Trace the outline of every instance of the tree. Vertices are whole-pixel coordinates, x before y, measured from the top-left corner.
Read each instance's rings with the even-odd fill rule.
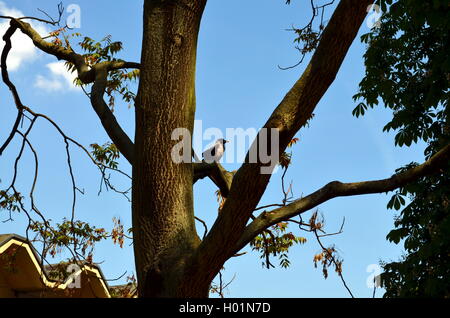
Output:
[[[380,101],[394,111],[392,120],[384,126],[384,131],[394,130],[398,132],[395,138],[395,144],[399,146],[409,146],[420,141],[427,143],[425,155],[428,159],[450,142],[449,115],[449,86],[450,60],[448,54],[450,49],[449,22],[450,12],[447,1],[424,2],[420,1],[401,1],[378,1],[386,13],[381,17],[380,26],[362,37],[369,46],[365,55],[366,75],[360,85],[360,92],[354,97],[364,99],[367,103],[361,103],[354,111],[355,115],[363,114],[367,107],[373,107]],[[437,174],[422,177],[415,181],[398,189],[389,202],[387,207],[397,210],[406,205],[396,220],[395,227],[387,236],[388,240],[398,244],[403,239],[406,253],[398,262],[383,263],[384,271],[381,277],[386,290],[385,297],[416,297],[421,296],[448,297],[450,293],[449,264],[450,211],[449,206],[449,166],[448,161]],[[418,164],[412,163],[397,171],[404,171]],[[407,206],[404,197],[408,197],[411,201]]]
[[[335,197],[392,191],[424,176],[438,171],[449,158],[450,146],[445,146],[425,162],[386,179],[351,183],[331,182],[309,195],[290,202],[286,201],[273,210],[265,210],[256,217],[252,215],[270,180],[270,174],[261,174],[261,168],[274,169],[259,155],[253,163],[251,159],[255,149],[268,149],[271,154],[280,153],[280,163],[288,161],[285,149],[293,142],[295,134],[308,123],[318,102],[332,83],[355,37],[372,1],[340,0],[326,27],[320,22],[319,31],[314,31],[311,24],[325,6],[316,6],[313,1],[313,20],[306,28],[295,30],[303,44],[302,53],[314,52],[306,69],[273,112],[263,127],[277,132],[264,140],[263,130],[258,134],[242,166],[235,172],[228,172],[219,164],[175,162],[170,154],[179,140],[172,140],[173,131],[184,127],[192,136],[195,114],[195,69],[197,38],[206,0],[144,0],[142,53],[140,63],[123,61],[112,56],[121,48],[119,43],[105,40],[106,45],[87,38],[80,44],[86,54],[74,52],[64,28],[51,35],[52,42],[40,36],[24,18],[1,17],[10,20],[10,27],[3,38],[6,44],[2,54],[2,78],[13,94],[18,114],[9,137],[0,148],[0,155],[15,136],[23,138],[22,148],[32,147],[26,136],[37,119],[47,120],[58,129],[67,145],[73,143],[82,147],[64,133],[54,121],[22,104],[19,94],[9,79],[6,60],[11,46],[11,35],[20,31],[30,37],[37,48],[66,62],[69,68],[76,70],[79,85],[91,84],[90,101],[112,143],[104,146],[94,145],[94,162],[103,174],[106,169],[117,170],[113,160],[120,152],[132,166],[132,228],[139,295],[145,297],[207,297],[213,279],[220,271],[226,261],[272,227],[281,224]],[[193,183],[207,176],[218,186],[224,203],[212,228],[202,239],[196,234],[193,204]],[[134,142],[129,138],[117,122],[103,96],[117,89],[125,99],[134,100],[136,128]],[[31,224],[47,238],[58,237],[62,232],[75,247],[100,238],[105,234],[97,229],[89,229],[71,219],[47,236],[48,226],[46,222]],[[2,204],[7,208],[25,210],[21,203],[21,193],[15,189],[13,180],[12,186],[2,193]],[[136,77],[137,73],[128,72],[127,69],[139,70],[139,88],[135,97],[122,85],[123,79]],[[25,116],[31,118],[28,130],[22,133],[18,125]],[[331,259],[339,272],[339,263],[329,249],[324,256],[327,261]],[[314,231],[319,227],[315,219],[309,225]],[[44,21],[57,26],[59,21]],[[74,196],[78,189],[74,183],[73,188]],[[189,159],[193,155],[189,147]],[[185,138],[182,144],[189,144]],[[272,244],[278,240],[272,238]]]

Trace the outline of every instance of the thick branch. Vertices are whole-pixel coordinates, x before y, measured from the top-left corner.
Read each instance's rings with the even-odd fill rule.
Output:
[[[129,68],[140,69],[141,67],[140,63],[123,61],[110,61],[112,62],[107,62],[107,65],[108,71],[122,69]]]
[[[200,163],[193,163],[194,169],[194,183],[200,179],[207,177],[209,177],[219,189],[223,197],[227,197],[229,193],[234,175],[234,173],[226,170],[223,167],[220,163],[212,162],[214,163],[207,163],[204,162]]]
[[[99,64],[94,67],[95,73],[95,80],[92,88],[90,97],[92,106],[99,118],[106,132],[113,142],[128,161],[133,165],[134,159],[134,144],[118,123],[115,117],[103,98],[107,84],[107,65]]]
[[[7,85],[11,92],[13,96],[18,112],[15,122],[8,137],[7,138],[0,148],[0,157],[4,151],[12,140],[18,129],[20,122],[23,117],[23,105],[21,101],[18,93],[14,84],[10,81],[7,69],[7,63],[6,63],[8,55],[12,47],[11,38],[17,29],[17,27],[12,24],[4,35],[3,40],[5,41],[5,45],[1,54],[1,73],[3,82]]]
[[[236,252],[247,245],[253,238],[267,228],[275,224],[288,219],[312,209],[322,203],[336,197],[359,195],[388,192],[404,186],[409,183],[427,175],[438,172],[446,164],[450,161],[450,146],[449,144],[427,161],[420,165],[386,179],[370,181],[350,183],[342,183],[338,181],[333,181],[311,194],[295,201],[290,204],[271,211],[262,213],[247,226],[241,238],[236,245]]]
[[[279,154],[284,151],[289,142],[302,126],[304,126],[311,117],[316,105],[332,83],[366,15],[367,6],[371,4],[372,0],[341,0],[324,31],[320,42],[311,60],[304,73],[287,94],[263,127],[276,129],[280,132],[279,145]],[[235,175],[230,193],[220,214],[211,230],[199,248],[196,260],[201,264],[197,265],[199,272],[217,272],[225,260],[235,253],[235,247],[240,238],[251,215],[261,198],[270,179],[270,175],[260,174],[261,163],[244,163]]]
[[[15,20],[11,20],[11,24],[15,24],[21,31],[31,39],[36,47],[45,52],[56,57],[59,60],[64,60],[73,63],[76,67],[78,74],[79,79],[85,84],[94,82],[95,77],[94,70],[87,65],[83,56],[76,53],[71,49],[48,42],[43,39],[38,32],[34,30],[30,24],[22,21],[18,19],[13,19]]]

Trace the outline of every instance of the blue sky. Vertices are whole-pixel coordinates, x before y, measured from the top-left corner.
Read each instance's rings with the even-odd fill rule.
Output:
[[[276,67],[295,64],[299,57],[293,45],[294,34],[285,30],[293,25],[302,27],[310,16],[309,1],[295,1],[289,6],[282,0],[210,0],[205,11],[199,39],[197,74],[197,120],[202,120],[202,128],[217,127],[225,133],[226,128],[260,128],[288,90],[300,75],[307,62],[294,69],[283,71]],[[389,119],[391,112],[381,107],[371,111],[362,119],[350,115],[355,105],[352,98],[364,73],[362,56],[365,49],[357,37],[335,81],[317,106],[311,125],[299,133],[300,142],[292,148],[293,161],[286,178],[293,181],[294,197],[310,194],[330,181],[352,182],[389,177],[395,169],[412,161],[423,162],[423,145],[414,145],[410,148],[394,148],[393,135],[382,132],[382,128]],[[108,140],[85,95],[70,85],[71,78],[54,58],[37,51],[29,42],[18,34],[14,39],[9,65],[11,78],[18,88],[24,104],[53,118],[67,134],[87,146],[94,142],[102,144]],[[367,267],[382,260],[396,260],[401,254],[402,248],[386,241],[385,237],[393,225],[394,212],[385,208],[390,195],[379,194],[335,199],[319,206],[329,232],[337,231],[345,217],[344,233],[322,240],[326,245],[335,244],[344,260],[344,276],[355,297],[371,297],[373,291],[366,286]],[[294,246],[290,253],[291,266],[288,270],[279,268],[268,270],[262,267],[259,256],[246,247],[247,254],[225,263],[224,280],[236,277],[226,293],[226,297],[349,297],[334,271],[325,281],[320,269],[313,266],[313,256],[321,250],[313,236],[292,228],[295,234],[306,236],[306,245]],[[81,0],[63,3],[67,6],[73,2],[81,7],[81,27],[78,32],[95,39],[111,34],[114,40],[123,41],[124,49],[118,57],[132,61],[139,61],[142,32],[142,1],[90,1]],[[66,163],[64,144],[54,129],[44,122],[38,122],[30,137],[40,156],[39,179],[36,196],[38,204],[48,217],[57,222],[70,215],[71,191]],[[112,217],[120,217],[126,228],[131,226],[130,203],[121,196],[110,192],[97,195],[100,175],[85,156],[72,146],[75,175],[78,186],[86,192],[77,200],[77,218],[101,227],[113,228]],[[128,241],[122,250],[109,241],[97,244],[95,261],[99,262],[106,277],[110,279],[134,272],[132,247]],[[195,207],[197,215],[211,225],[217,214],[216,190],[210,180],[202,180],[195,185]],[[13,12],[36,16],[38,8],[56,12],[56,1],[0,1],[0,14]],[[9,91],[3,84],[0,89],[2,105],[0,120],[0,141],[5,139],[16,115]],[[0,189],[8,184],[12,174],[12,164],[20,145],[17,137],[0,160]],[[132,136],[134,113],[125,103],[117,103],[115,114],[126,131]],[[274,175],[260,205],[281,202],[280,176],[279,172]],[[26,194],[31,183],[32,159],[28,151],[20,165],[19,185]],[[14,222],[0,223],[0,233],[24,233],[25,217],[16,214]],[[119,177],[113,177],[118,187],[126,188],[130,182]],[[224,163],[225,168],[232,170],[239,168],[239,163]],[[129,173],[130,167],[122,159],[121,168]],[[368,27],[364,22],[359,35],[368,32]],[[0,21],[0,32],[5,32],[5,21]],[[52,31],[48,27],[36,26],[42,32]],[[124,283],[124,277],[109,284]],[[203,140],[203,148],[212,141]],[[199,235],[204,229],[198,223]]]

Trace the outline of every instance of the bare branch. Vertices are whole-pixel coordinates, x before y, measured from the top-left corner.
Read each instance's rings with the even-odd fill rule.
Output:
[[[4,151],[12,140],[14,136],[18,129],[20,122],[23,117],[23,105],[19,95],[14,84],[10,81],[9,76],[7,69],[7,57],[12,47],[11,38],[17,29],[18,28],[11,24],[3,37],[5,44],[1,56],[1,72],[3,81],[7,85],[11,92],[13,96],[18,112],[16,119],[10,134],[6,140],[0,148],[0,157]]]
[[[282,67],[278,66],[281,70],[286,70],[294,68],[301,64],[305,58],[306,54],[314,50],[320,41],[324,28],[325,21],[324,20],[324,14],[326,7],[331,6],[334,2],[334,0],[324,4],[320,5],[316,5],[315,0],[310,0],[312,12],[311,18],[307,25],[302,28],[297,28],[293,27],[286,31],[294,31],[298,35],[298,39],[296,40],[300,45],[303,41],[304,43],[302,48],[298,44],[295,48],[300,52],[301,56],[300,60],[294,65],[286,67]],[[320,19],[318,28],[317,32],[313,30],[314,22],[319,15],[320,13]],[[289,0],[287,3],[289,4]]]
[[[203,225],[204,229],[204,233],[202,239],[204,239],[208,231],[208,228],[205,221],[201,219],[196,216],[195,215],[195,219],[201,223]]]
[[[261,206],[255,209],[254,211],[256,211],[269,208],[270,207],[281,207],[286,205],[284,204],[270,204],[262,206]]]
[[[0,18],[4,19],[15,20],[20,20],[18,21],[25,20],[31,20],[41,22],[46,24],[50,24],[56,26],[56,25],[60,25],[61,19],[63,15],[64,11],[64,8],[62,2],[60,2],[57,7],[58,9],[58,17],[56,20],[49,15],[48,13],[41,9],[38,9],[38,11],[44,14],[49,20],[47,20],[40,18],[28,16],[18,18],[10,16],[6,16],[0,15]]]
[[[293,202],[292,203],[269,212],[264,212],[251,222],[246,228],[234,251],[238,251],[246,245],[257,235],[270,226],[282,221],[288,220],[293,217],[309,210],[324,202],[336,197],[388,192],[401,187],[428,174],[439,172],[442,167],[450,161],[450,145],[448,145],[441,150],[424,163],[408,170],[394,175],[390,178],[378,180],[350,183],[342,183],[338,181],[334,181],[329,183],[322,188],[307,196]]]

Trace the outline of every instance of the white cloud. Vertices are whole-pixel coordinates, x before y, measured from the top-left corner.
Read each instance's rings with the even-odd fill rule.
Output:
[[[66,69],[65,62],[57,61],[46,65],[50,72],[50,74],[47,78],[41,75],[37,75],[35,83],[35,87],[50,92],[66,90],[76,90],[76,86],[72,83],[76,77],[76,73],[71,73]]]
[[[34,86],[47,92],[76,89],[72,82],[76,77],[75,73],[69,73],[66,68],[63,62],[54,62],[46,65],[50,72],[49,76],[44,76],[40,74],[36,76]],[[8,68],[11,72],[17,70],[23,66],[25,62],[29,62],[34,60],[42,53],[37,49],[29,38],[20,31],[17,31],[11,38],[12,44],[12,48],[8,56],[7,62]],[[0,1],[0,15],[15,17],[21,17],[25,16],[21,11],[15,8],[9,7],[2,1]],[[37,32],[42,35],[46,35],[50,32],[45,24],[28,21]],[[9,19],[4,19],[0,21],[0,38],[6,32],[9,27]],[[0,52],[4,46],[4,42],[0,40]]]
[[[22,17],[24,16],[22,12],[20,10],[13,8],[8,8],[4,2],[2,1],[0,1],[0,12],[2,15],[9,16],[17,18],[18,17]]]
[[[63,86],[62,81],[59,80],[54,78],[50,79],[46,78],[45,77],[41,75],[37,75],[36,80],[34,85],[38,88],[49,92],[61,90],[63,89]]]
[[[16,31],[11,39],[12,43],[12,48],[8,56],[7,61],[8,69],[12,71],[17,70],[24,65],[25,62],[33,61],[38,57],[39,51],[34,45],[30,39],[20,31]],[[16,17],[21,17],[26,16],[19,10],[8,6],[2,1],[0,1],[0,15]],[[35,23],[30,21],[30,23],[35,30],[42,35],[50,33],[42,23]],[[9,19],[0,19],[0,37],[3,36],[9,27]],[[0,51],[3,50],[4,45],[4,41],[0,39]]]
[[[73,83],[74,79],[77,77],[76,72],[72,72],[72,73],[68,71],[66,65],[65,67],[65,62],[55,62],[47,64],[47,66],[54,75],[57,76],[63,77],[66,81],[69,87],[74,88],[75,88],[74,84]]]

